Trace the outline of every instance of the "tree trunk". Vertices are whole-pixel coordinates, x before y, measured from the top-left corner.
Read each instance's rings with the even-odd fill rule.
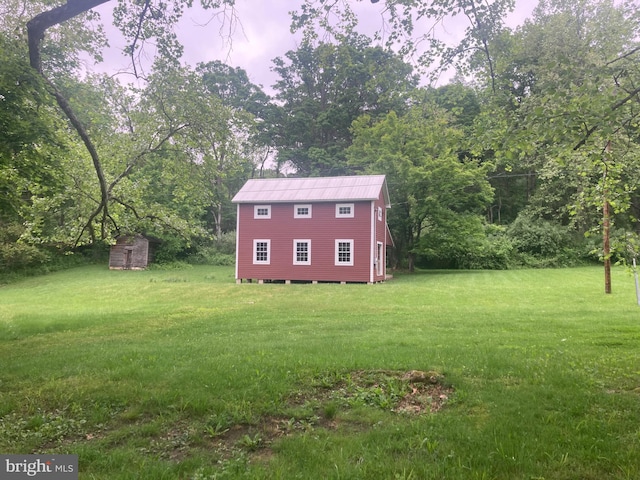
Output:
[[[217,241],[220,242],[222,239],[222,204],[218,202],[213,209],[214,220],[215,224],[215,236]]]
[[[68,0],[66,4],[41,13],[30,20],[27,24],[29,53],[31,66],[42,74],[41,53],[40,45],[44,37],[45,31],[52,26],[60,24],[110,0]]]
[[[610,258],[611,254],[610,249],[610,225],[609,204],[607,199],[605,198],[603,206],[603,247],[604,265],[605,287],[605,294],[612,294],[611,277],[611,262]]]
[[[611,283],[611,267],[610,236],[610,206],[608,200],[607,182],[608,168],[607,158],[611,153],[611,143],[609,140],[605,148],[605,157],[603,177],[603,252],[604,266],[605,288],[605,294],[611,294],[612,290]]]
[[[89,219],[83,230],[88,229],[93,237],[93,229],[91,224],[97,215],[102,212],[101,238],[106,238],[105,223],[108,216],[108,203],[109,195],[99,156],[86,130],[73,111],[68,101],[49,79],[43,74],[41,55],[41,44],[47,29],[71,19],[89,10],[111,0],[68,0],[66,4],[41,13],[32,18],[27,24],[30,65],[40,74],[49,86],[59,106],[75,129],[83,142],[92,159],[99,183],[101,192],[101,202]],[[76,241],[76,243],[80,242],[82,232]]]

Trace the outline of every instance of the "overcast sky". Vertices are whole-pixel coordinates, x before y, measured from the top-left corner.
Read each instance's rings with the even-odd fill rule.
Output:
[[[292,35],[289,30],[290,24],[289,11],[297,7],[299,2],[288,0],[240,0],[235,3],[239,22],[229,38],[228,23],[223,26],[218,18],[214,18],[212,13],[195,7],[186,10],[183,18],[177,29],[177,33],[184,46],[183,61],[193,66],[201,62],[220,60],[234,67],[240,67],[246,70],[252,82],[263,86],[266,92],[270,93],[271,87],[278,77],[271,71],[273,58],[283,57],[287,51],[296,49],[300,41],[300,34]],[[121,54],[124,42],[111,23],[111,12],[114,2],[108,2],[96,9],[101,15],[108,30],[111,47],[105,54],[105,63],[96,68],[107,73],[114,73],[130,66],[130,60]],[[368,1],[351,3],[357,13],[361,25],[370,34],[382,26],[381,13],[384,1],[373,5]],[[461,36],[467,26],[466,19],[459,17],[443,22],[440,32],[441,38],[453,42]],[[514,27],[520,24],[530,16],[536,3],[529,0],[516,0],[516,9],[508,20],[508,25]]]

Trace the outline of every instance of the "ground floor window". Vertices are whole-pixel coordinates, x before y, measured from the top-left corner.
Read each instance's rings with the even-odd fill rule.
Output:
[[[335,242],[335,264],[345,266],[353,266],[353,239],[337,239]]]
[[[262,239],[258,240],[254,240],[254,249],[253,264],[270,264],[270,240],[266,239]]]
[[[311,240],[297,240],[297,239],[293,241],[293,261],[294,265],[311,265]]]

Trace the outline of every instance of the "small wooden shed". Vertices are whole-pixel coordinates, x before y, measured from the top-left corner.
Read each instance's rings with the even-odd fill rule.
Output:
[[[155,249],[160,242],[160,240],[140,234],[134,235],[126,235],[118,236],[116,240],[116,244],[111,246],[109,261],[109,268],[121,270],[138,270],[147,268],[148,265],[153,262],[154,258]]]

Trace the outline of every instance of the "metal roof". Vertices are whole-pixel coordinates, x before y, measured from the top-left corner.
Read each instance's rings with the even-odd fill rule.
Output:
[[[359,176],[291,178],[249,179],[233,199],[233,203],[280,203],[303,202],[356,201],[374,200],[378,198],[382,189],[385,206],[390,207],[389,195],[385,175],[363,175]]]

